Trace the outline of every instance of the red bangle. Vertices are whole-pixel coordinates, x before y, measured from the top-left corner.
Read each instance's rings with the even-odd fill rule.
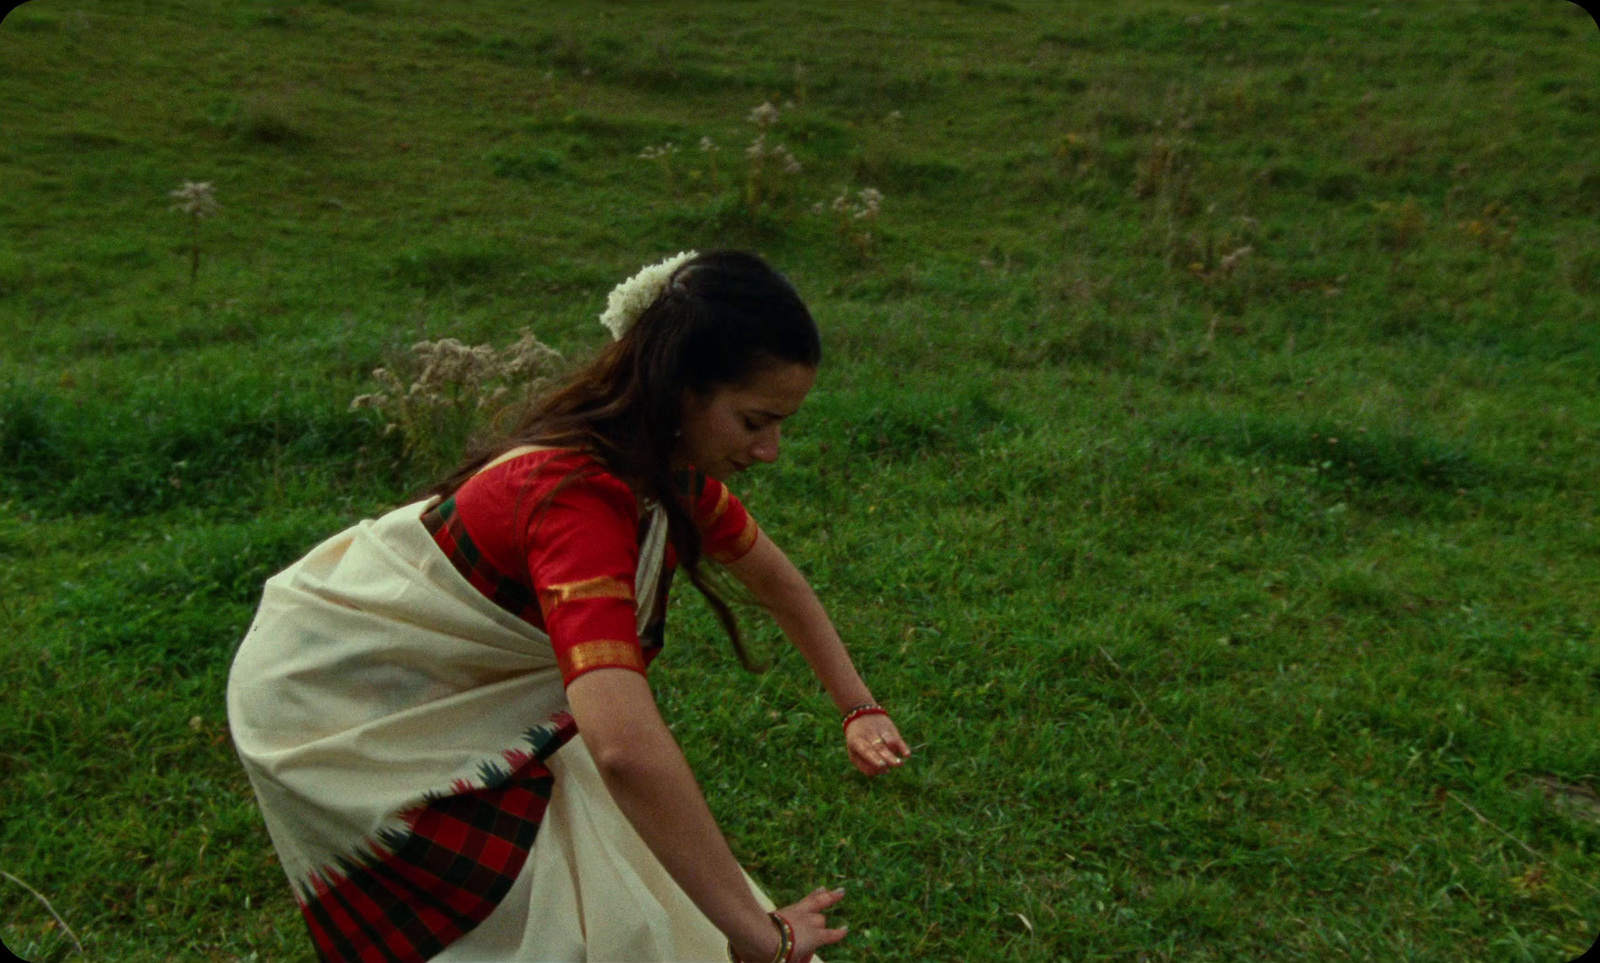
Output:
[[[874,715],[888,716],[888,712],[881,706],[875,703],[866,703],[855,707],[847,712],[843,719],[842,726],[847,730],[850,724],[857,719],[865,716]]]

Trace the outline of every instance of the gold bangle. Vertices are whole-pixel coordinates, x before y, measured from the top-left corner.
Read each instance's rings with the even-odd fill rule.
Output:
[[[768,914],[778,928],[780,936],[780,945],[772,963],[792,963],[794,952],[796,945],[795,936],[792,926],[787,919],[774,910]]]
[[[792,963],[796,943],[792,925],[778,912],[774,911],[767,914],[779,931],[780,943],[771,963]],[[730,963],[744,963],[733,948],[731,940],[727,944],[727,950]]]

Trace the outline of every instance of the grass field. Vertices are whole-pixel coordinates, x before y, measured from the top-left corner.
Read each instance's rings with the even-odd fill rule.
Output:
[[[605,293],[644,263],[685,248],[753,247],[792,276],[824,327],[827,360],[779,465],[741,478],[740,496],[811,578],[918,755],[904,771],[870,785],[848,768],[829,704],[767,626],[746,621],[778,666],[761,678],[742,673],[701,605],[682,591],[653,684],[737,853],[781,902],[822,884],[847,885],[850,937],[829,960],[1570,960],[1600,933],[1600,31],[1571,3],[757,3],[405,3],[398,0],[33,0],[0,23],[0,872],[0,941],[29,960],[167,960],[310,960],[311,948],[228,738],[222,695],[228,662],[266,578],[328,534],[403,500],[448,458],[438,437],[403,441],[348,404],[418,339],[508,344],[524,326],[576,361],[601,345]],[[802,168],[750,173],[751,109],[770,99],[781,112],[769,134]],[[199,221],[169,207],[184,181],[211,182],[220,209]],[[838,216],[869,187],[884,196],[877,217]]]

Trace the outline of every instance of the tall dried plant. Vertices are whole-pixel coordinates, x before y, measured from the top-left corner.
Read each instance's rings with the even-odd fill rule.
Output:
[[[453,338],[412,344],[410,356],[393,368],[378,368],[372,373],[378,390],[353,398],[349,410],[371,409],[382,419],[385,433],[401,432],[406,455],[427,468],[440,468],[455,460],[468,439],[489,413],[527,400],[547,381],[560,360],[560,354],[537,339],[528,328],[521,330],[519,340],[500,350],[487,345],[468,346]]]
[[[785,177],[794,177],[802,171],[802,166],[784,145],[769,142],[769,133],[779,120],[779,110],[768,101],[751,110],[746,119],[757,126],[757,135],[745,152],[748,164],[745,197],[747,207],[753,217],[763,205],[775,199],[781,194]]]
[[[876,245],[876,230],[884,195],[876,189],[868,187],[857,192],[853,201],[846,190],[833,199],[830,208],[836,219],[841,241],[847,250],[852,249],[864,260],[871,256]],[[820,214],[824,211],[822,203],[818,202],[813,208],[814,213]]]
[[[219,206],[216,202],[212,183],[185,181],[181,187],[168,192],[168,196],[174,199],[170,209],[187,214],[190,226],[190,287],[193,288],[197,278],[201,254],[200,235],[201,223],[217,213]]]

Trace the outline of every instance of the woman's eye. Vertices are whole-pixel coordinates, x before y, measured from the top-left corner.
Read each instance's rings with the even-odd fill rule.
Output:
[[[758,424],[751,419],[745,417],[744,424],[747,430],[752,431],[759,431],[762,426]]]

